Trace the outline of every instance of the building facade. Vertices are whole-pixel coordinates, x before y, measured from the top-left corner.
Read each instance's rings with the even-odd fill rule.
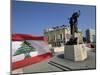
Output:
[[[87,42],[91,43],[89,42],[91,42],[95,43],[96,41],[96,34],[94,29],[87,29],[86,32],[86,36]]]
[[[52,45],[52,47],[58,47],[64,45],[70,38],[70,28],[68,26],[64,25],[60,26],[54,27],[53,28],[49,28],[44,30],[44,36],[48,37],[48,43]]]

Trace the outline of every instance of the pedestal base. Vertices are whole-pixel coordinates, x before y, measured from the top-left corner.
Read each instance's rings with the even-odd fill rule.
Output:
[[[87,57],[87,51],[85,47],[85,44],[78,44],[76,45],[65,45],[64,52],[64,58],[67,59],[73,60],[76,61],[82,61],[86,59]]]

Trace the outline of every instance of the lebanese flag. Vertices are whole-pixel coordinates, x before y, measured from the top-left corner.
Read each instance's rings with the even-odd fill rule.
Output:
[[[42,36],[34,36],[27,34],[12,34],[12,63],[11,67],[12,65],[12,70],[19,69],[17,68],[22,68],[29,65],[33,64],[38,63],[46,59],[48,59],[52,57],[52,54],[50,50],[49,49],[47,41],[47,38]]]

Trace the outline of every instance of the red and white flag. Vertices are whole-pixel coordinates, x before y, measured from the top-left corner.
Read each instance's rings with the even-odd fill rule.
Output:
[[[13,34],[12,37],[12,70],[24,67],[25,66],[37,63],[44,60],[52,57],[52,54],[50,50],[49,49],[47,41],[47,38],[42,36],[43,37],[39,36],[41,37],[37,36],[33,36],[28,34]]]

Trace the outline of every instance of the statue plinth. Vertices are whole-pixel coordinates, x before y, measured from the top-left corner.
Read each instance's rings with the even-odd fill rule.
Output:
[[[64,53],[64,58],[67,59],[75,61],[82,61],[86,59],[87,57],[87,53],[86,49],[85,44],[78,44],[76,45],[65,45],[65,46],[64,50],[65,48]]]
[[[72,34],[72,36],[65,46],[64,51],[64,58],[67,59],[75,61],[82,61],[86,59],[87,57],[87,51],[84,43],[83,42],[83,34],[80,32],[76,33],[75,32],[73,36]],[[72,39],[73,39],[73,40],[72,41]]]

